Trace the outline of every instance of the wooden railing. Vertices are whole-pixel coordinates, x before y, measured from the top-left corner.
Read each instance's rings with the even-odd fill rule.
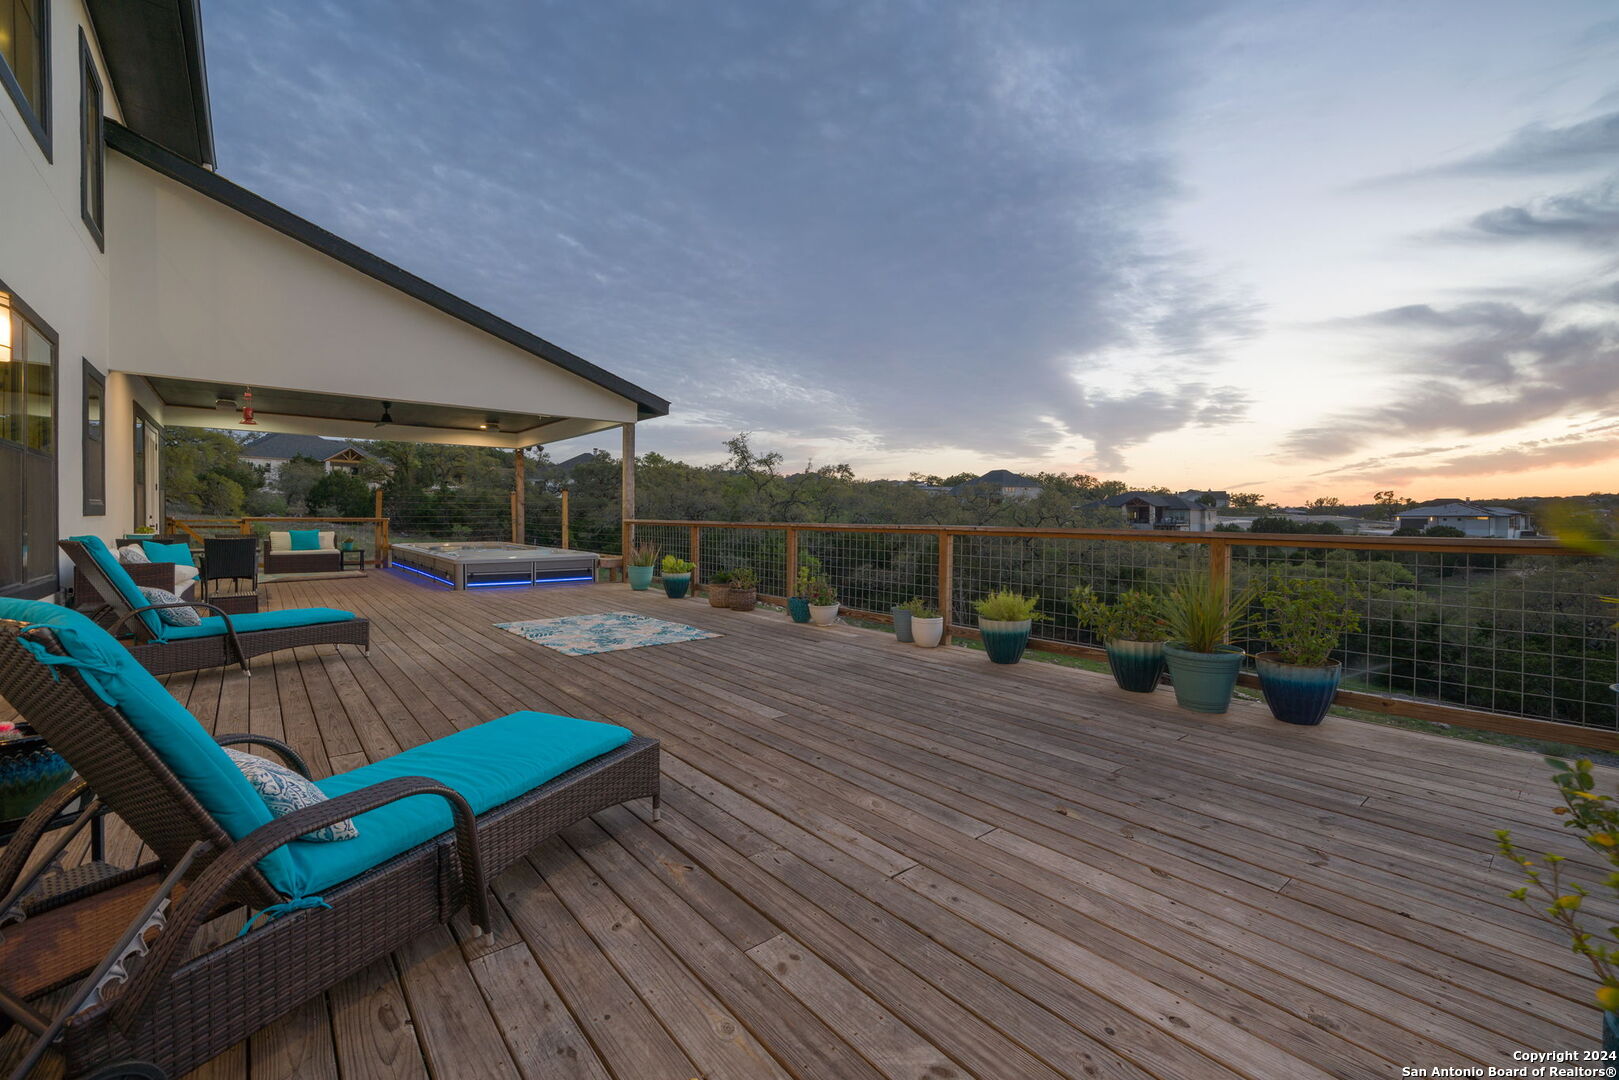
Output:
[[[1204,566],[1221,581],[1293,574],[1339,579],[1371,628],[1345,639],[1343,654],[1350,667],[1338,699],[1346,707],[1619,751],[1619,720],[1608,684],[1619,679],[1611,624],[1618,613],[1600,599],[1619,593],[1619,564],[1565,548],[1554,540],[998,527],[633,519],[625,522],[627,539],[639,538],[698,564],[694,586],[708,573],[747,564],[760,575],[762,599],[784,603],[805,557],[815,557],[852,617],[888,622],[888,605],[915,596],[935,601],[951,637],[977,639],[970,601],[992,588],[1007,586],[1039,598],[1048,621],[1038,622],[1031,648],[1095,658],[1105,655],[1067,616],[1066,593],[1075,584],[1090,584],[1107,594],[1137,584],[1161,583],[1178,570]]]

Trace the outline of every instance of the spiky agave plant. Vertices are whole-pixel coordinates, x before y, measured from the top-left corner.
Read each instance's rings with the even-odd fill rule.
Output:
[[[1247,630],[1251,623],[1248,610],[1254,598],[1254,590],[1251,586],[1227,592],[1227,583],[1206,571],[1185,574],[1158,598],[1159,616],[1167,631],[1168,640],[1193,652],[1213,653]]]

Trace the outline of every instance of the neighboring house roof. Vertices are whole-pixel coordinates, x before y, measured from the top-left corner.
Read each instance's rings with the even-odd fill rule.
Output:
[[[952,494],[960,494],[975,488],[990,488],[1003,489],[1007,488],[1040,489],[1042,485],[1031,478],[1003,469],[996,469],[949,489]]]
[[[417,300],[636,404],[641,419],[667,415],[670,402],[553,344],[393,264],[186,159],[111,119],[106,121],[106,145],[154,171]]]
[[[560,462],[553,463],[552,467],[561,470],[570,471],[579,466],[595,460],[595,454],[591,452],[585,452]]]
[[[1170,509],[1193,509],[1194,505],[1179,496],[1155,492],[1136,491],[1123,493],[1089,505],[1092,507],[1120,508],[1137,501],[1144,502],[1150,505]]]
[[[1199,496],[1212,496],[1217,498],[1224,497],[1229,498],[1229,492],[1222,490],[1213,490],[1192,489],[1181,492],[1180,495],[1195,501]]]
[[[243,445],[241,451],[243,457],[283,461],[302,456],[318,461],[325,461],[346,450],[352,450],[367,458],[375,460],[377,456],[364,446],[347,440],[333,439],[315,435],[280,433],[265,433]]]
[[[197,0],[87,0],[87,6],[125,125],[139,135],[196,164],[214,165],[215,154],[200,14]]]
[[[1396,518],[1415,517],[1425,518],[1434,517],[1509,517],[1522,516],[1524,512],[1502,507],[1489,507],[1457,500],[1451,500],[1403,510],[1396,514]]]

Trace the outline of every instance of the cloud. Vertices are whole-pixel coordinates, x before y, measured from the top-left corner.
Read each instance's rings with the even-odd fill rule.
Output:
[[[431,4],[282,2],[223,6],[210,16],[210,63],[222,172],[371,249],[671,399],[684,434],[732,424],[775,442],[871,447],[874,454],[966,448],[987,456],[1040,457],[1064,439],[1088,439],[1108,463],[1153,434],[1240,421],[1244,399],[1219,373],[1233,345],[1255,332],[1254,306],[1157,231],[1180,192],[1172,163],[1158,151],[1196,76],[1183,60],[1216,5],[1030,2],[1011,15],[998,5],[712,4],[545,5],[466,3],[449,25]]]
[[[1498,448],[1467,453],[1428,462],[1390,463],[1349,470],[1336,470],[1340,479],[1382,484],[1403,484],[1426,478],[1486,476],[1502,473],[1532,472],[1541,469],[1577,467],[1619,459],[1619,424],[1609,424],[1601,429],[1547,440],[1531,440]]]
[[[1612,111],[1585,120],[1560,126],[1537,123],[1520,128],[1497,146],[1478,154],[1411,175],[1458,176],[1551,174],[1598,167],[1609,167],[1619,152],[1619,111]]]
[[[1619,176],[1580,191],[1551,196],[1518,205],[1504,206],[1479,215],[1470,222],[1469,233],[1473,238],[1496,240],[1519,240],[1534,239],[1571,242],[1583,245],[1609,248],[1619,236]]]

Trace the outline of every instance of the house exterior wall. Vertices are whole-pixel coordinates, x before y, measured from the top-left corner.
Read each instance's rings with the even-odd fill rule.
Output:
[[[1469,537],[1517,539],[1521,534],[1520,519],[1507,517],[1451,516],[1422,516],[1401,516],[1397,519],[1401,527],[1424,529],[1435,526],[1444,526],[1458,529]]]

